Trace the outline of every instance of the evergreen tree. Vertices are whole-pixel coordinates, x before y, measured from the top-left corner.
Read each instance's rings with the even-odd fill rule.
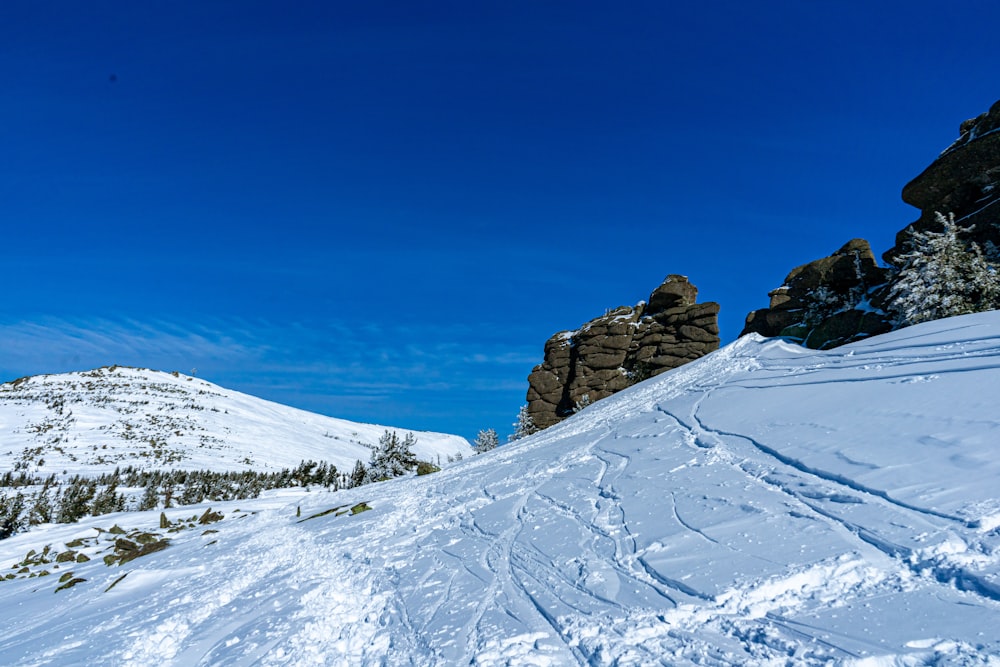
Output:
[[[490,428],[485,430],[480,430],[474,442],[474,450],[478,453],[483,453],[496,448],[499,444],[498,435],[494,429]]]
[[[515,429],[514,433],[509,436],[509,441],[516,441],[533,434],[539,431],[528,411],[527,405],[522,405],[518,414],[517,420],[514,424]]]
[[[70,483],[62,495],[56,515],[56,523],[74,523],[90,511],[90,503],[96,492],[96,480],[87,480],[77,476]]]
[[[4,539],[18,533],[24,526],[24,517],[22,516],[24,508],[24,497],[20,492],[13,496],[0,498],[0,539]]]
[[[348,488],[354,488],[362,485],[366,483],[367,471],[362,461],[357,460],[355,465],[347,481]]]
[[[158,484],[155,479],[151,479],[146,486],[142,497],[140,500],[136,509],[139,511],[145,511],[155,509],[159,503]]]
[[[117,481],[113,480],[108,486],[94,497],[91,507],[91,514],[95,516],[120,511],[124,509],[124,496],[117,493]]]
[[[189,476],[186,484],[180,495],[179,504],[186,505],[197,504],[205,500],[205,488],[203,484],[193,479]]]
[[[937,212],[937,220],[942,226],[942,231],[912,232],[909,253],[900,256],[904,263],[888,294],[888,308],[899,325],[905,326],[948,317],[993,309],[1000,303],[1000,279],[995,269],[984,259],[981,249],[974,243],[968,243],[959,238],[959,229],[952,214],[946,217]]]
[[[174,498],[175,489],[172,481],[164,484],[163,491],[164,505],[164,509],[169,509],[172,507],[171,503]]]
[[[412,432],[408,432],[403,440],[401,449],[399,453],[399,460],[408,470],[412,470],[416,465],[418,461],[412,450],[418,442]]]
[[[44,523],[50,523],[53,519],[53,503],[50,497],[50,488],[56,484],[54,477],[51,476],[45,480],[42,488],[35,494],[29,516],[29,521],[30,525],[36,525]]]
[[[386,430],[381,438],[377,447],[373,450],[365,478],[366,482],[381,481],[404,475],[416,466],[417,460],[411,449],[417,442],[411,432],[401,441],[396,433]]]

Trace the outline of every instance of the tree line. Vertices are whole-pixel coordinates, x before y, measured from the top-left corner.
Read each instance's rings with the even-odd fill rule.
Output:
[[[176,506],[255,498],[268,489],[321,487],[331,491],[350,488],[414,473],[421,475],[439,471],[440,465],[417,459],[412,450],[417,441],[411,432],[400,438],[396,432],[386,430],[372,451],[367,465],[359,459],[350,473],[339,471],[335,465],[326,462],[304,461],[294,468],[271,472],[259,472],[251,470],[219,472],[208,470],[144,470],[131,466],[94,476],[75,475],[61,480],[54,474],[44,477],[9,471],[0,476],[0,488],[16,490],[0,498],[0,540],[33,526],[46,523],[73,523],[84,517],[124,511],[143,511]],[[122,489],[143,489],[140,496],[126,494]],[[449,462],[462,457],[457,453]]]

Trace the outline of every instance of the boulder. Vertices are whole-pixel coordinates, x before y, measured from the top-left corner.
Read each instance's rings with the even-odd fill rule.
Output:
[[[633,307],[616,308],[589,322],[576,331],[557,333],[546,342],[543,362],[534,368],[528,378],[529,388],[527,394],[528,412],[537,428],[547,428],[573,413],[578,404],[600,400],[635,383],[684,364],[719,348],[718,303],[696,304],[697,289],[686,277],[672,274],[646,300]]]
[[[769,308],[753,311],[747,317],[744,329],[740,334],[758,333],[764,336],[783,336],[814,349],[826,349],[891,329],[889,318],[871,306],[871,300],[877,296],[889,278],[889,270],[879,267],[868,242],[862,239],[853,239],[829,256],[798,266],[788,274],[782,286],[769,292],[770,302]]]
[[[650,295],[645,311],[648,315],[675,308],[687,308],[695,303],[697,295],[697,288],[690,283],[686,277],[672,274]]]

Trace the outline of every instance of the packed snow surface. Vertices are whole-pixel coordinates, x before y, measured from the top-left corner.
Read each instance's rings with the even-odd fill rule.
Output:
[[[333,462],[340,471],[350,472],[357,459],[367,463],[374,447],[387,428],[404,436],[405,429],[359,423],[315,414],[226,389],[200,379],[181,374],[114,366],[84,372],[36,376],[0,384],[0,470],[23,470],[34,475],[63,474],[97,474],[124,467],[226,471],[252,469],[263,471],[291,468],[305,460]],[[473,449],[463,437],[438,433],[416,432],[415,456],[432,462],[459,454],[470,455]]]
[[[1000,665],[1000,312],[931,322],[824,353],[750,336],[697,361],[608,398],[541,434],[464,461],[428,477],[408,478],[333,493],[295,490],[215,507],[224,518],[206,527],[193,521],[207,506],[167,510],[172,529],[159,529],[159,513],[112,514],[71,526],[44,526],[0,542],[0,565],[38,572],[39,564],[20,565],[30,550],[76,551],[47,576],[0,581],[0,663],[16,665],[819,665]],[[170,538],[170,546],[123,564],[105,565],[101,556],[114,553],[113,523],[128,531],[147,531]],[[84,580],[54,594],[55,588],[76,578]]]

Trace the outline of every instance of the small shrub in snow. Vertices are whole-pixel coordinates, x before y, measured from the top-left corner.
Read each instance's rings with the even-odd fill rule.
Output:
[[[581,411],[587,407],[592,404],[589,394],[584,394],[574,405],[574,407],[572,411],[574,414]]]
[[[494,429],[490,428],[485,430],[480,430],[473,444],[474,449],[476,453],[483,453],[495,449],[499,444],[499,439],[497,433]]]
[[[654,367],[647,361],[636,361],[630,370],[622,370],[627,379],[630,386],[644,381],[654,376]]]
[[[442,469],[435,464],[425,461],[418,461],[416,469],[416,474],[420,476],[437,472],[438,472]]]
[[[539,431],[538,427],[535,425],[526,405],[522,405],[519,410],[517,420],[514,424],[515,429],[513,434],[509,436],[509,441],[515,441],[526,437]]]

